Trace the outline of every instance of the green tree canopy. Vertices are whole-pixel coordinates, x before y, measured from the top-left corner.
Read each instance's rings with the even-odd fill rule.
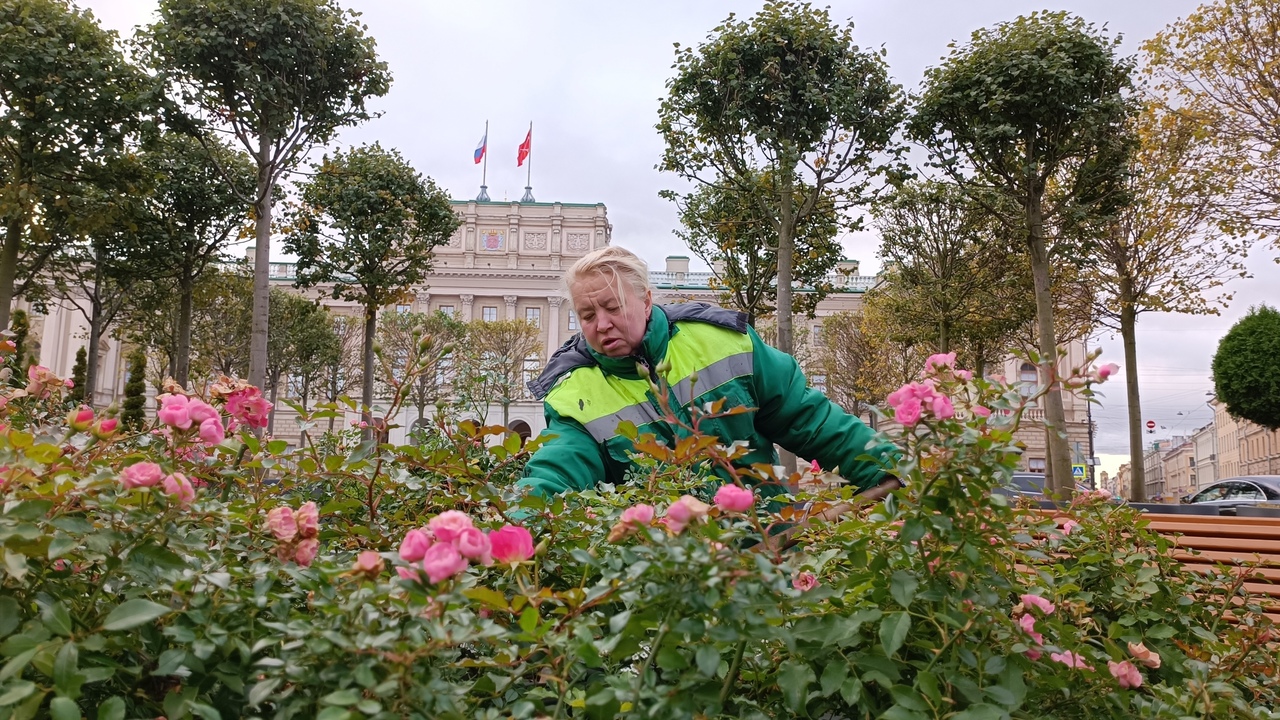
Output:
[[[252,156],[257,172],[252,187],[237,186],[234,175],[223,176],[254,213],[256,247],[248,381],[260,387],[265,385],[269,291],[269,253],[275,185],[301,162],[310,148],[330,142],[338,130],[371,118],[366,99],[386,94],[391,79],[357,13],[343,9],[333,0],[218,0],[160,0],[158,21],[143,34],[142,45],[147,49],[151,66],[172,83],[172,92],[184,107],[196,109],[195,125],[199,130],[228,132]]]
[[[18,266],[24,246],[46,244],[52,240],[43,225],[44,210],[66,202],[76,183],[100,181],[109,176],[107,167],[125,151],[128,138],[139,129],[148,86],[143,75],[125,61],[114,34],[101,28],[92,14],[61,0],[0,0],[0,172],[0,226],[4,232],[0,255],[0,328],[7,328]],[[24,269],[33,274],[40,269],[38,258]]]
[[[1232,415],[1272,430],[1280,429],[1280,313],[1273,307],[1263,305],[1251,309],[1249,313],[1232,327],[1220,342],[1212,363],[1213,378],[1217,397]]]
[[[1041,369],[1046,378],[1057,369],[1058,354],[1051,266],[1054,261],[1078,263],[1088,254],[1078,243],[1056,242],[1084,237],[1070,229],[1077,223],[1113,216],[1127,201],[1125,182],[1133,140],[1126,128],[1135,106],[1130,97],[1132,62],[1115,57],[1118,40],[1108,39],[1084,20],[1064,13],[1041,12],[974,32],[968,44],[955,47],[940,65],[929,69],[908,133],[931,150],[935,162],[981,202],[983,192],[1003,194],[1006,203],[988,209],[1024,240],[1033,279]],[[1049,433],[1049,467],[1055,492],[1073,491],[1061,391],[1055,387],[1045,397],[1046,423],[1055,430]],[[1017,208],[1013,213],[1001,212],[1001,207]]]
[[[397,153],[374,144],[327,156],[316,167],[316,174],[301,187],[300,205],[285,244],[288,251],[297,255],[297,285],[303,288],[328,283],[332,297],[358,303],[364,308],[363,401],[367,407],[372,405],[374,386],[374,344],[378,310],[399,300],[412,287],[422,282],[431,269],[433,249],[445,243],[460,223],[446,194],[416,171]]]
[[[789,353],[793,347],[792,299],[797,232],[812,215],[834,212],[852,218],[848,211],[869,199],[873,178],[893,165],[895,132],[902,117],[901,91],[890,79],[882,55],[860,49],[853,41],[852,25],[833,25],[828,12],[804,2],[769,2],[747,22],[730,16],[696,48],[677,48],[674,77],[667,82],[668,95],[660,105],[658,128],[667,146],[657,168],[759,204],[752,216],[770,222],[776,255],[779,347]]]

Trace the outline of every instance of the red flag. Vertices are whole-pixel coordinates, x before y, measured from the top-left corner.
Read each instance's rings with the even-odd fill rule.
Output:
[[[517,166],[519,167],[523,165],[524,161],[528,158],[531,153],[531,140],[532,130],[531,127],[525,139],[519,146],[518,151]]]

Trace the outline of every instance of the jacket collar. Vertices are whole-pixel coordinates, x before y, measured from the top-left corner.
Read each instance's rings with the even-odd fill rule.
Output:
[[[672,331],[671,325],[666,314],[660,306],[652,305],[649,318],[639,352],[622,358],[612,358],[599,353],[588,346],[588,352],[605,373],[627,379],[637,379],[641,377],[636,368],[637,363],[643,363],[652,369],[665,358]]]

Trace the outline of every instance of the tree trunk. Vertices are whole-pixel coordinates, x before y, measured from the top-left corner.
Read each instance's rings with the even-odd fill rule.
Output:
[[[177,325],[177,335],[175,357],[174,378],[182,387],[186,388],[189,382],[194,281],[188,272],[183,272],[179,280],[179,303]]]
[[[270,162],[271,139],[265,134],[260,137],[257,161],[258,170],[257,195],[255,206],[255,251],[251,324],[251,337],[248,382],[261,390],[265,390],[269,312],[269,273],[270,239],[273,186]]]
[[[272,409],[269,415],[269,420],[267,430],[267,434],[274,435],[274,425],[277,413],[277,402],[279,383],[279,373],[274,373],[273,377],[269,378],[270,394],[269,398],[272,405]]]
[[[365,318],[362,360],[363,369],[362,386],[362,403],[364,407],[362,413],[369,423],[362,434],[367,441],[372,435],[372,424],[373,416],[372,412],[374,397],[374,344],[376,331],[377,311],[376,306],[368,305],[365,309]]]
[[[941,321],[939,325],[938,352],[944,354],[950,352],[950,329],[948,321]]]
[[[310,379],[309,375],[304,373],[302,377],[300,405],[305,413],[308,409],[308,400],[310,388]],[[305,427],[300,430],[299,445],[299,450],[306,447],[308,438]]]
[[[778,349],[789,354],[793,354],[794,344],[792,316],[793,302],[792,292],[794,241],[793,233],[794,217],[794,191],[793,184],[795,161],[789,154],[784,154],[779,168],[781,187],[779,210],[779,227],[777,243],[777,315]],[[789,476],[795,473],[797,468],[796,456],[784,447],[780,454],[780,461],[785,473]]]
[[[1029,193],[1027,208],[1028,242],[1031,259],[1037,315],[1038,337],[1041,359],[1040,368],[1043,382],[1052,382],[1044,397],[1046,427],[1049,431],[1048,436],[1047,470],[1051,475],[1052,489],[1064,500],[1070,500],[1074,489],[1071,473],[1070,455],[1065,433],[1066,429],[1064,408],[1060,385],[1057,380],[1058,356],[1048,251],[1044,234],[1041,193],[1033,190]]]
[[[90,298],[91,307],[86,358],[86,364],[85,377],[83,389],[84,403],[91,408],[95,406],[94,397],[96,390],[96,382],[100,360],[99,346],[104,329],[102,319],[102,305],[97,297]],[[95,285],[95,296],[98,289]]]
[[[1120,330],[1122,338],[1126,378],[1128,425],[1131,457],[1130,494],[1130,502],[1145,502],[1145,483],[1144,452],[1142,434],[1142,421],[1136,355],[1136,305],[1134,301],[1131,279],[1122,277],[1120,284]]]
[[[21,243],[21,235],[24,223],[24,216],[21,211],[10,217],[6,227],[3,245],[0,249],[0,329],[8,329],[13,297],[13,292]]]

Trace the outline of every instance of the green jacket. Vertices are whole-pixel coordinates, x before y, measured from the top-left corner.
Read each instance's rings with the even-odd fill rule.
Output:
[[[777,463],[775,443],[826,468],[838,468],[841,475],[864,490],[881,482],[885,475],[878,464],[857,457],[868,454],[879,459],[895,452],[893,445],[875,445],[872,430],[808,385],[795,359],[763,342],[740,313],[700,303],[653,307],[640,354],[616,360],[594,352],[580,334],[558,349],[539,378],[528,385],[537,398],[543,399],[547,426],[542,436],[547,439],[528,462],[521,483],[544,495],[592,488],[599,482],[621,483],[631,463],[632,442],[617,432],[620,422],[628,421],[670,445],[688,433],[666,422],[648,380],[638,373],[637,363],[647,367],[652,379],[670,386],[675,412],[687,423],[690,404],[726,399],[725,409],[742,405],[755,411],[702,422],[702,432],[716,435],[724,445],[744,440],[752,450],[738,464]],[[762,495],[778,494],[783,488],[760,488]],[[656,368],[665,361],[670,365],[663,377]]]

